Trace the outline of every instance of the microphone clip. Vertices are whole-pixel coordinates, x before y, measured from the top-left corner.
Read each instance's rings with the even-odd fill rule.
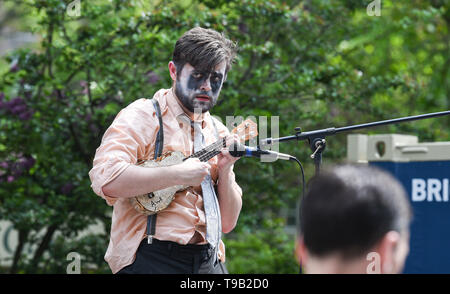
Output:
[[[313,152],[310,156],[314,160],[315,166],[315,171],[316,175],[320,173],[320,169],[322,161],[322,153],[325,149],[326,145],[326,141],[324,137],[319,136],[317,137],[309,138],[308,141],[310,148]]]
[[[315,147],[315,151],[313,148],[314,151],[313,154],[310,155],[311,159],[315,159],[319,152],[322,153],[325,148],[326,144],[326,140],[322,138],[318,138],[314,140],[313,145],[310,145]]]

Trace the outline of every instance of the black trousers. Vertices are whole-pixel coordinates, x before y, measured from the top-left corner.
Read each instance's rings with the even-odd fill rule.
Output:
[[[148,244],[145,238],[140,244],[136,253],[136,258],[133,263],[121,269],[117,274],[228,274],[226,267],[219,260],[215,264],[214,251],[209,245],[197,245],[193,244],[181,245],[177,243],[169,241],[161,241],[154,238],[152,244]]]

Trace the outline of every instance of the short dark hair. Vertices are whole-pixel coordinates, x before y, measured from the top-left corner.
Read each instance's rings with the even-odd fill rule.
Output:
[[[306,247],[311,254],[319,257],[323,257],[329,254],[338,253],[344,258],[351,258],[360,256],[367,252],[381,240],[386,233],[392,230],[402,233],[409,232],[409,226],[412,216],[411,207],[403,187],[393,176],[377,168],[367,166],[341,165],[326,171],[312,178],[308,184],[307,193],[300,202],[299,229]]]
[[[184,34],[176,41],[172,60],[177,68],[177,74],[181,71],[184,65],[187,63],[191,64],[195,69],[210,71],[221,62],[226,61],[226,72],[228,72],[234,62],[237,52],[237,45],[233,42],[225,37],[223,34],[211,29],[207,29],[199,27],[195,27]]]

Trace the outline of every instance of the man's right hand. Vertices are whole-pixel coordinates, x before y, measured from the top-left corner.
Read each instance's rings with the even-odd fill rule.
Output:
[[[180,177],[182,184],[194,187],[200,186],[205,176],[209,174],[211,168],[210,164],[206,162],[202,162],[197,158],[190,158],[181,163],[177,167]]]

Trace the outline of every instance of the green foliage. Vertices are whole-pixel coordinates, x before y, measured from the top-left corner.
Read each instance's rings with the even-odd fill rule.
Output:
[[[299,265],[296,260],[295,253],[295,239],[284,231],[285,220],[272,216],[261,223],[257,228],[254,226],[250,227],[248,226],[244,233],[239,234],[239,238],[225,238],[227,260],[226,261],[227,268],[231,274],[267,274],[271,273],[284,274],[299,273]]]
[[[119,110],[138,98],[152,96],[158,89],[172,86],[167,67],[175,41],[188,29],[199,25],[223,32],[239,44],[240,51],[213,113],[225,120],[225,116],[267,116],[270,131],[271,116],[279,116],[281,136],[292,134],[298,125],[305,131],[333,126],[341,126],[448,109],[450,104],[449,1],[383,1],[381,17],[371,17],[366,14],[367,1],[272,1],[268,0],[212,1],[183,0],[173,1],[145,1],[115,0],[83,1],[79,17],[67,16],[67,1],[51,0],[28,0],[23,2],[7,1],[5,7],[19,18],[21,23],[41,38],[38,44],[10,52],[0,64],[0,98],[0,219],[11,220],[20,237],[11,272],[33,272],[60,273],[65,271],[67,252],[76,251],[99,272],[109,272],[103,259],[109,237],[101,235],[76,238],[87,226],[100,222],[109,233],[111,208],[91,190],[88,175],[94,154],[103,134]],[[288,163],[266,163],[244,158],[235,164],[237,179],[244,191],[244,202],[238,225],[226,238],[228,265],[231,273],[298,273],[293,253],[294,237],[283,230],[286,221],[279,221],[281,211],[289,207],[294,208],[300,193],[299,167]],[[381,128],[370,132],[398,132],[419,135],[421,141],[444,141],[450,138],[448,117]],[[304,163],[307,179],[313,171],[307,146],[301,142],[280,145],[280,152],[293,154]],[[324,160],[328,165],[345,157],[345,136],[337,136],[329,140]],[[22,248],[35,243],[31,254]]]

